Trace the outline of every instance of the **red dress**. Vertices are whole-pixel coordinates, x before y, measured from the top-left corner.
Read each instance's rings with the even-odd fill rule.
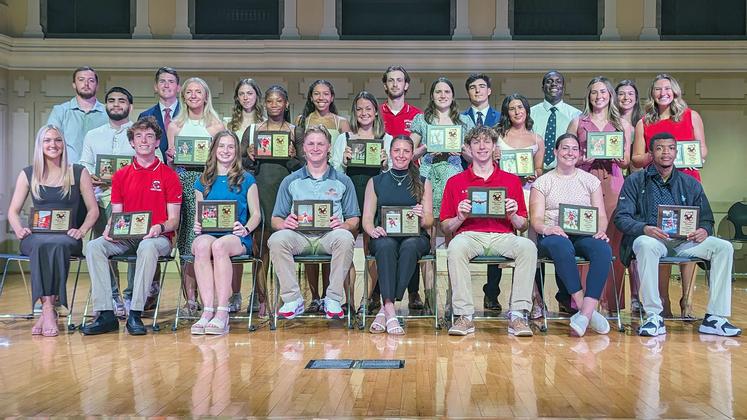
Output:
[[[650,139],[656,134],[663,132],[667,132],[673,135],[676,141],[685,141],[700,140],[695,138],[692,120],[692,109],[686,108],[679,122],[674,122],[671,118],[662,120],[652,124],[646,124],[644,119],[644,138],[646,142],[646,147],[649,151]],[[698,169],[681,168],[680,171],[692,176],[701,183],[701,178]]]

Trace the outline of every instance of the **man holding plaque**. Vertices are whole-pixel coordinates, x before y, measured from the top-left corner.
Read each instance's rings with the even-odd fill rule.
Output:
[[[294,255],[309,254],[331,254],[330,283],[327,290],[324,305],[327,318],[342,318],[344,314],[341,303],[344,294],[343,285],[352,261],[355,241],[352,233],[357,231],[360,215],[354,187],[349,177],[330,166],[327,159],[331,146],[330,132],[323,126],[309,126],[304,134],[303,150],[307,165],[287,176],[281,183],[272,216],[272,228],[277,231],[271,235],[268,241],[270,257],[280,283],[280,294],[284,303],[278,310],[279,315],[289,320],[304,312],[304,301],[299,287],[293,260]]]
[[[132,163],[115,173],[112,181],[111,204],[113,213],[126,212],[151,212],[150,227],[142,239],[113,240],[110,234],[112,227],[111,219],[100,237],[88,243],[86,253],[90,276],[94,308],[99,314],[96,320],[80,330],[86,335],[96,335],[118,330],[119,325],[113,311],[110,291],[109,256],[137,252],[131,308],[125,325],[131,335],[142,335],[146,333],[141,317],[148,291],[148,287],[155,272],[159,256],[167,256],[171,251],[171,239],[178,226],[182,195],[182,191],[177,174],[156,157],[161,131],[153,116],[139,120],[128,131],[128,138],[136,153]]]
[[[474,160],[467,170],[454,176],[447,181],[441,207],[441,226],[445,233],[455,235],[449,244],[447,255],[449,275],[453,294],[452,299],[453,312],[457,317],[449,331],[450,335],[467,335],[475,332],[472,316],[474,312],[469,265],[471,259],[480,255],[501,255],[515,260],[514,278],[511,295],[509,317],[509,334],[516,336],[529,336],[534,335],[528,324],[527,313],[531,309],[532,281],[536,268],[537,248],[531,240],[514,234],[515,230],[522,231],[528,228],[527,213],[520,179],[515,175],[502,171],[492,158],[498,137],[497,133],[489,127],[478,126],[468,132],[465,140]],[[505,217],[471,217],[472,203],[468,195],[470,187],[489,188],[502,188],[506,189],[505,206]]]
[[[676,142],[673,135],[668,133],[658,133],[651,138],[649,149],[653,159],[652,164],[626,178],[620,196],[614,221],[617,226],[624,234],[621,250],[621,256],[626,266],[635,255],[639,277],[641,281],[639,295],[647,319],[639,329],[639,336],[655,336],[665,334],[666,330],[661,314],[663,307],[658,288],[658,268],[660,258],[668,256],[695,257],[711,261],[709,298],[705,316],[699,328],[699,333],[726,336],[738,336],[742,330],[734,326],[727,319],[731,314],[731,279],[734,249],[731,243],[713,236],[714,220],[710,205],[701,185],[695,178],[676,170],[673,164],[677,151]],[[698,211],[690,213],[692,220],[665,218],[666,222],[679,224],[675,228],[682,238],[672,237],[664,231],[669,230],[669,226],[660,225],[660,206],[696,207]]]

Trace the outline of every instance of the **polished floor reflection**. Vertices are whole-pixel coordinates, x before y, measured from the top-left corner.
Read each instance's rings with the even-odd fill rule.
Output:
[[[193,415],[226,416],[399,416],[512,417],[535,418],[539,417],[746,418],[747,408],[747,356],[741,339],[697,335],[697,324],[668,322],[668,335],[650,339],[612,331],[608,336],[590,335],[579,339],[569,337],[567,322],[551,321],[549,332],[526,339],[507,337],[505,320],[480,322],[474,337],[450,337],[443,331],[435,332],[427,321],[408,321],[404,337],[370,334],[344,328],[341,322],[311,321],[285,323],[272,333],[265,327],[249,335],[243,323],[235,322],[230,335],[223,337],[191,337],[186,323],[176,334],[168,330],[135,338],[123,333],[94,337],[63,333],[54,339],[30,336],[31,320],[0,322],[0,416],[49,416],[92,415],[183,416]],[[309,360],[322,358],[379,359],[405,359],[404,370],[304,370]],[[747,324],[747,280],[735,282],[733,322],[743,327]],[[7,311],[7,305],[26,304],[23,285],[12,280],[0,302],[0,311]],[[702,313],[706,288],[700,284],[695,293],[695,313]],[[171,318],[173,307],[168,306],[165,319]],[[672,287],[672,301],[680,290]]]

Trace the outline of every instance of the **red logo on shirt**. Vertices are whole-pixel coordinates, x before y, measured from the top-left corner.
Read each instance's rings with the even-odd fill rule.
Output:
[[[158,191],[158,192],[162,191],[161,188],[161,184],[159,180],[153,180],[152,183],[150,190],[153,191]]]

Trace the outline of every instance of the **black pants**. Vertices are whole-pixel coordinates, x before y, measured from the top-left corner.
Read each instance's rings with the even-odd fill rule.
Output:
[[[429,252],[430,246],[430,238],[425,234],[415,237],[383,237],[372,239],[369,244],[370,250],[377,260],[378,283],[383,301],[389,300],[394,301],[402,300],[404,292],[417,270],[417,261]]]

